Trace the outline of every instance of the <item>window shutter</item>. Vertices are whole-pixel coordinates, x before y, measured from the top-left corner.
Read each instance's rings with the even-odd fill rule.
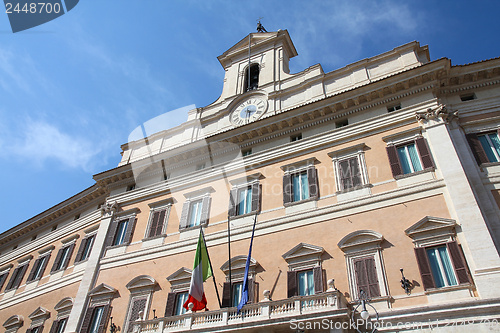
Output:
[[[0,277],[0,292],[7,278],[8,274],[9,273],[3,273],[5,274],[1,274]]]
[[[40,325],[42,326],[39,326],[39,328],[38,332],[41,333],[43,332],[44,325]]]
[[[80,329],[80,333],[87,333],[89,329],[90,323],[92,319],[93,314],[95,307],[88,307]]]
[[[166,218],[167,210],[168,208],[164,209],[160,212],[160,215],[158,223],[156,232],[156,236],[161,235],[163,232],[164,227],[166,222]]]
[[[57,320],[54,320],[50,330],[49,333],[56,333],[58,328],[59,322],[61,321]]]
[[[424,138],[421,137],[415,140],[416,144],[420,157],[422,161],[423,167],[425,169],[432,168],[435,166],[434,165],[430,151]]]
[[[107,235],[105,244],[106,247],[114,245],[113,244],[114,238],[115,238],[119,220],[113,220],[110,224]]]
[[[73,252],[75,247],[75,243],[74,243],[69,246],[68,254],[65,259],[65,260],[62,266],[62,269],[66,269],[67,268],[71,258]]]
[[[130,218],[129,219],[126,232],[125,235],[123,244],[128,244],[132,241],[131,240],[135,227],[136,220],[135,216]]]
[[[228,216],[230,216],[231,217],[236,215],[236,204],[238,200],[237,193],[238,195],[238,190],[236,189],[231,189],[230,192],[229,204],[228,211]]]
[[[355,274],[356,276],[357,288],[358,298],[360,295],[360,291],[363,290],[368,296],[369,297],[370,296],[369,292],[369,288],[368,277],[365,264],[364,261],[366,259],[362,259],[354,261]]]
[[[393,145],[391,145],[386,147],[386,149],[393,177],[396,177],[402,175],[403,173],[400,161],[398,156],[396,147]]]
[[[318,198],[318,182],[317,171],[315,167],[314,166],[310,166],[307,170],[307,174],[309,187],[309,197],[312,198]]]
[[[51,272],[52,272],[56,271],[58,266],[59,266],[59,261],[60,263],[63,251],[63,248],[60,248],[56,256],[56,258],[52,267]]]
[[[26,333],[30,333],[34,330],[32,328],[28,328],[30,329],[27,329]]]
[[[296,296],[298,294],[297,289],[297,275],[295,271],[288,271],[287,274],[287,291],[288,289],[287,296],[288,298]]]
[[[473,154],[475,158],[478,165],[481,165],[482,163],[486,163],[490,162],[477,136],[475,133],[471,133],[466,135],[467,140],[471,148]]]
[[[314,287],[315,291],[314,289],[315,294],[320,293],[324,291],[323,274],[321,267],[317,267],[313,268]]]
[[[82,260],[83,252],[89,239],[89,237],[86,237],[81,241],[79,249],[75,258],[75,263],[78,262],[79,262]]]
[[[105,333],[105,329],[107,325],[108,320],[110,316],[112,307],[109,304],[104,306],[103,312],[100,324],[99,323],[98,333]]]
[[[361,174],[361,172],[359,166],[359,161],[358,157],[354,157],[349,160],[350,167],[351,169],[351,173],[352,177],[353,187],[356,187],[362,185]]]
[[[155,211],[153,214],[152,220],[151,223],[149,230],[148,237],[152,237],[156,236],[156,232],[158,225],[160,217],[160,211]]]
[[[13,277],[15,276],[15,278],[11,287],[12,288],[18,288],[21,283],[21,282],[28,267],[28,264],[26,264],[18,268],[18,274],[16,275],[13,275]]]
[[[169,317],[174,315],[175,305],[176,300],[177,296],[177,293],[173,292],[169,292],[171,293],[168,293],[164,317]]]
[[[14,284],[15,279],[16,279],[17,274],[19,270],[19,267],[15,268],[17,269],[14,269],[13,273],[6,287],[6,290],[10,290]]]
[[[424,290],[426,290],[430,288],[435,288],[435,284],[432,276],[432,272],[430,266],[427,256],[425,248],[416,248],[414,249],[417,260],[417,261],[421,276],[423,285],[424,286]]]
[[[208,224],[211,199],[211,198],[207,196],[208,197],[203,197],[202,202],[202,207],[200,221],[200,225],[204,225]]]
[[[349,160],[344,160],[339,162],[339,166],[340,178],[339,176],[340,182],[340,188],[341,190],[345,190],[351,187],[352,187],[350,175]]]
[[[39,259],[36,259],[28,277],[27,282],[34,280],[34,276],[36,272],[38,266],[40,262],[41,258],[37,258]]]
[[[376,269],[375,260],[374,258],[366,258],[365,261],[366,268],[368,280],[368,293],[370,298],[380,296],[380,290],[378,278]]]
[[[289,174],[285,174],[283,177],[283,200],[284,204],[291,203],[293,200],[293,193],[292,186],[291,175]]]
[[[459,284],[466,284],[470,283],[469,275],[467,270],[463,256],[457,242],[450,242],[446,244],[451,257],[455,270],[456,275],[458,279]]]
[[[231,284],[228,282],[224,282],[223,286],[222,299],[222,307],[230,307],[231,305]]]
[[[187,223],[189,212],[189,208],[191,203],[190,201],[186,201],[183,205],[181,214],[180,223],[179,229],[184,229],[187,227]]]
[[[254,279],[249,278],[247,284],[248,282],[248,303],[254,303],[257,301],[256,298],[256,294],[257,284],[254,280]]]
[[[47,255],[43,257],[46,259],[43,261],[42,266],[40,272],[40,277],[42,277],[44,273],[50,259],[50,254]]]
[[[134,323],[137,319],[141,319],[142,320],[144,318],[140,318],[140,313],[141,311],[145,311],[147,298],[143,298],[139,299],[134,299],[132,307],[129,316],[128,322],[129,322],[128,328],[128,332],[132,332],[134,328]]]
[[[260,183],[256,182],[252,184],[252,199],[251,208],[252,212],[256,212],[260,211],[261,190],[261,188]]]

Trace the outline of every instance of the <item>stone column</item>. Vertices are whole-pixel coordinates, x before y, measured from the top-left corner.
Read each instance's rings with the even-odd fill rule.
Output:
[[[66,327],[65,332],[77,332],[79,324],[85,314],[85,309],[87,302],[87,296],[89,292],[93,287],[99,271],[99,262],[105,246],[105,242],[110,223],[118,206],[116,202],[112,203],[106,203],[101,210],[102,217],[99,227],[92,249],[91,253],[87,261],[85,269],[79,287]]]
[[[451,122],[455,121],[457,117],[456,113],[451,113],[443,106],[439,106],[435,109],[429,109],[425,112],[417,113],[417,119],[423,127],[437,168],[441,174],[446,185],[446,191],[445,196],[451,216],[456,220],[462,231],[458,236],[464,250],[465,256],[479,294],[480,298],[500,297],[500,288],[493,287],[500,279],[500,259],[491,235],[487,226],[487,219],[483,213],[464,169],[467,165],[463,164],[458,155],[450,130]]]

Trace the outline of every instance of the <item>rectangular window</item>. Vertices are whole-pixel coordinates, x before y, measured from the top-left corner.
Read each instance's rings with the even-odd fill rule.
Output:
[[[29,264],[25,264],[20,266],[19,266],[14,270],[12,275],[7,285],[5,290],[11,290],[19,287],[27,269],[28,265]]]
[[[93,312],[89,328],[88,333],[98,333],[101,322],[103,318],[104,308],[104,306],[100,306],[93,309]]]
[[[78,262],[82,261],[87,260],[90,255],[95,238],[95,235],[91,235],[84,238],[81,243],[77,255],[74,262]]]
[[[7,279],[8,275],[8,272],[6,272],[1,274],[0,275],[0,293],[2,289],[2,288],[4,284]]]
[[[401,104],[396,104],[398,105],[392,105],[394,106],[387,107],[388,112],[392,112],[398,110],[402,109],[401,108]]]
[[[251,149],[247,149],[242,151],[242,155],[243,157],[248,156],[252,154],[252,149],[250,148]]]
[[[29,333],[41,333],[42,331],[43,326],[39,326],[31,328],[27,331],[29,331]]]
[[[299,272],[297,273],[298,285],[298,290],[299,296],[303,296],[314,295],[315,293],[314,279],[313,270],[307,270],[305,271]]]
[[[232,302],[232,306],[235,307],[239,305],[239,303],[241,300],[243,288],[243,283],[241,282],[237,282],[239,283],[233,283],[232,298],[233,296]]]
[[[308,180],[307,173],[308,172],[305,171],[295,174],[292,175],[292,184],[293,200],[294,202],[307,199],[309,198],[309,185]]]
[[[390,145],[386,147],[388,157],[392,173],[394,178],[424,170],[433,169],[434,165],[429,149],[425,140],[422,136],[414,140],[401,145]]]
[[[359,164],[359,160],[357,156],[351,158],[339,161],[339,168],[338,172],[340,173],[340,187],[342,191],[348,190],[356,187],[362,184],[362,180],[361,171]]]
[[[398,156],[400,160],[402,168],[403,174],[407,174],[423,170],[422,165],[419,158],[417,150],[414,143],[413,143],[397,147]]]
[[[41,257],[36,260],[28,278],[27,282],[37,280],[41,278],[48,263],[48,262],[50,255],[46,255],[42,257]]]
[[[63,333],[66,326],[67,320],[67,318],[64,318],[59,320],[54,324],[56,325],[54,330],[53,333]]]
[[[500,162],[500,141],[498,133],[490,133],[488,134],[478,135],[477,137],[480,142],[483,149],[489,162]]]
[[[250,185],[249,187],[240,189],[238,191],[238,204],[236,208],[237,210],[236,215],[241,215],[249,213],[252,211],[252,188]]]
[[[439,246],[441,247],[427,248],[426,251],[434,280],[435,284],[435,287],[440,287],[457,285],[457,281],[455,277],[451,262],[448,254],[446,246]]]
[[[377,297],[381,295],[375,262],[375,258],[371,257],[359,259],[353,261],[355,273],[356,278],[357,290],[358,295],[360,295],[360,290],[362,290],[367,294],[369,298]]]
[[[130,220],[127,219],[117,222],[117,227],[116,232],[112,245],[120,245],[124,243],[126,232],[129,221]]]
[[[302,139],[302,134],[300,133],[293,135],[290,137],[290,141],[293,142],[297,141]]]
[[[64,247],[60,249],[56,257],[56,259],[52,267],[51,272],[53,272],[65,269],[68,265],[75,245],[74,243],[72,244]]]
[[[153,211],[152,214],[149,229],[147,236],[149,238],[161,235],[164,233],[164,228],[165,228],[168,211],[169,208],[164,208],[164,209]]]
[[[201,220],[202,206],[202,200],[192,201],[189,210],[188,222],[187,227],[192,227],[200,225]]]
[[[183,293],[177,293],[176,297],[175,310],[174,315],[181,315],[185,313],[187,311],[186,310],[183,306],[187,300],[189,295],[188,294],[190,293],[186,292],[181,292]]]

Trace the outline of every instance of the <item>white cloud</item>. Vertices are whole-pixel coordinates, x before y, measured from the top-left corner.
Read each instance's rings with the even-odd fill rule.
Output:
[[[71,135],[62,131],[53,125],[42,121],[35,121],[28,119],[23,129],[21,129],[17,137],[11,137],[8,143],[4,136],[3,140],[8,153],[7,155],[16,156],[39,165],[50,159],[60,162],[63,166],[73,168],[81,168],[86,171],[90,171],[96,162],[95,157],[100,151],[99,145],[95,145],[88,139]]]

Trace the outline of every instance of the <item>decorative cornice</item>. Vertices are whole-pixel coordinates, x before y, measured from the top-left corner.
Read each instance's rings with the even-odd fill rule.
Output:
[[[449,111],[445,105],[440,105],[434,109],[430,108],[424,111],[416,111],[416,118],[419,123],[426,123],[432,120],[438,121],[439,119],[447,124],[452,120],[458,118],[458,111]]]

